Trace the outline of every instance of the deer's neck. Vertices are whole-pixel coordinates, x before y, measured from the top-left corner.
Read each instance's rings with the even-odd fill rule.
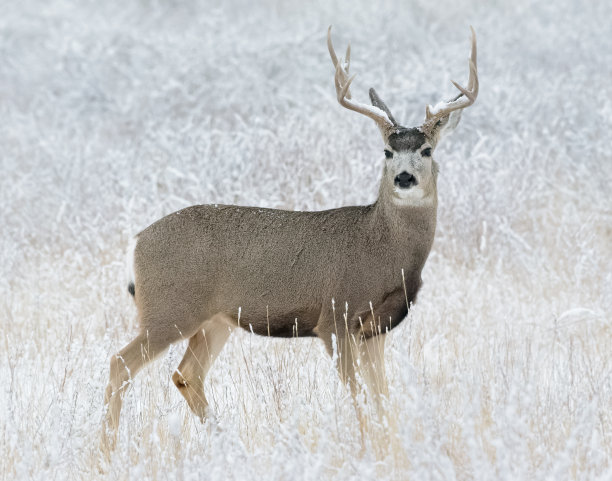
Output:
[[[416,258],[420,259],[424,262],[432,246],[435,232],[437,216],[437,196],[436,179],[433,177],[431,187],[427,192],[428,196],[408,202],[404,199],[398,199],[393,190],[384,185],[381,185],[379,196],[374,206],[373,213],[377,217],[380,227],[385,233],[384,237],[393,248],[393,252],[397,252],[399,257]]]
[[[420,202],[415,205],[399,205],[379,200],[376,203],[375,208],[383,224],[389,231],[392,237],[397,237],[397,241],[401,243],[409,238],[413,239],[417,236],[422,236],[424,241],[427,237],[433,239],[435,231],[437,215],[437,199],[435,196],[429,203]]]

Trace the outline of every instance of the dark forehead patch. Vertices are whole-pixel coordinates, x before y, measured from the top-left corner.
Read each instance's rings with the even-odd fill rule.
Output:
[[[415,151],[421,147],[425,143],[426,139],[423,132],[416,128],[407,128],[401,127],[389,136],[388,143],[391,148],[396,151]]]

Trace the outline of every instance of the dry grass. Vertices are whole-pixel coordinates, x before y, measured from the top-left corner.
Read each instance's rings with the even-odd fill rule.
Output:
[[[612,207],[609,196],[612,179],[612,43],[608,23],[612,10],[606,2],[468,2],[332,2],[302,6],[293,2],[167,3],[57,2],[22,2],[4,6],[0,22],[0,158],[3,175],[0,179],[0,313],[2,321],[0,360],[0,479],[350,479],[479,480],[555,479],[606,480],[612,478]],[[355,72],[354,95],[365,99],[367,87],[374,85],[399,119],[410,125],[421,121],[425,105],[453,92],[449,79],[465,75],[470,23],[478,31],[481,95],[456,132],[435,153],[441,167],[439,226],[416,307],[389,338],[386,362],[391,385],[389,424],[398,430],[372,426],[367,453],[359,455],[360,437],[348,396],[317,340],[271,340],[235,333],[212,370],[205,387],[216,416],[203,426],[196,421],[169,379],[185,348],[179,345],[137,377],[125,403],[118,450],[105,474],[98,473],[97,439],[110,355],[135,335],[134,309],[125,289],[123,259],[128,238],[161,215],[193,203],[220,202],[300,209],[318,209],[373,201],[382,154],[374,124],[336,106],[324,37],[329,23],[334,24],[337,46],[352,39]]]

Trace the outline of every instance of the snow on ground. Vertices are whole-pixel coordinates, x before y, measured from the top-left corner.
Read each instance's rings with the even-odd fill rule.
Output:
[[[608,33],[612,9],[608,2],[445,1],[222,2],[71,2],[4,2],[0,19],[0,314],[2,335],[0,353],[0,479],[231,479],[606,480],[612,478],[612,200],[612,36]],[[169,380],[185,348],[179,345],[137,377],[125,402],[118,450],[106,472],[99,473],[97,446],[109,357],[135,335],[135,308],[126,292],[124,254],[130,236],[164,214],[193,203],[233,203],[292,209],[317,209],[371,202],[376,194],[383,147],[374,123],[338,106],[324,37],[331,23],[338,52],[351,40],[354,97],[365,101],[372,85],[406,126],[418,125],[427,105],[455,94],[450,79],[466,81],[470,25],[474,25],[479,43],[480,96],[455,132],[435,153],[441,167],[438,229],[417,306],[390,338],[386,364],[391,380],[390,423],[397,426],[397,437],[373,428],[363,454],[353,408],[318,340],[278,341],[235,333],[215,365],[205,387],[216,417],[201,426]]]

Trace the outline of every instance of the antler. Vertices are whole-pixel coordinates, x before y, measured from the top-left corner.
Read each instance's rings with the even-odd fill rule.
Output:
[[[475,101],[478,95],[479,86],[477,68],[477,51],[476,36],[473,28],[470,25],[471,33],[471,53],[469,61],[469,76],[467,88],[462,87],[455,81],[450,80],[461,93],[450,101],[437,103],[436,107],[426,106],[426,119],[423,125],[424,129],[433,128],[439,119],[447,116],[453,111],[466,108],[472,105]]]
[[[332,62],[336,70],[334,79],[338,102],[344,107],[367,116],[374,120],[377,124],[386,141],[387,136],[396,128],[394,123],[384,111],[378,107],[360,103],[351,99],[350,86],[356,75],[349,77],[348,73],[350,65],[350,43],[347,48],[345,60],[338,58],[333,47],[331,39],[331,25],[328,30],[327,41],[328,48]]]

